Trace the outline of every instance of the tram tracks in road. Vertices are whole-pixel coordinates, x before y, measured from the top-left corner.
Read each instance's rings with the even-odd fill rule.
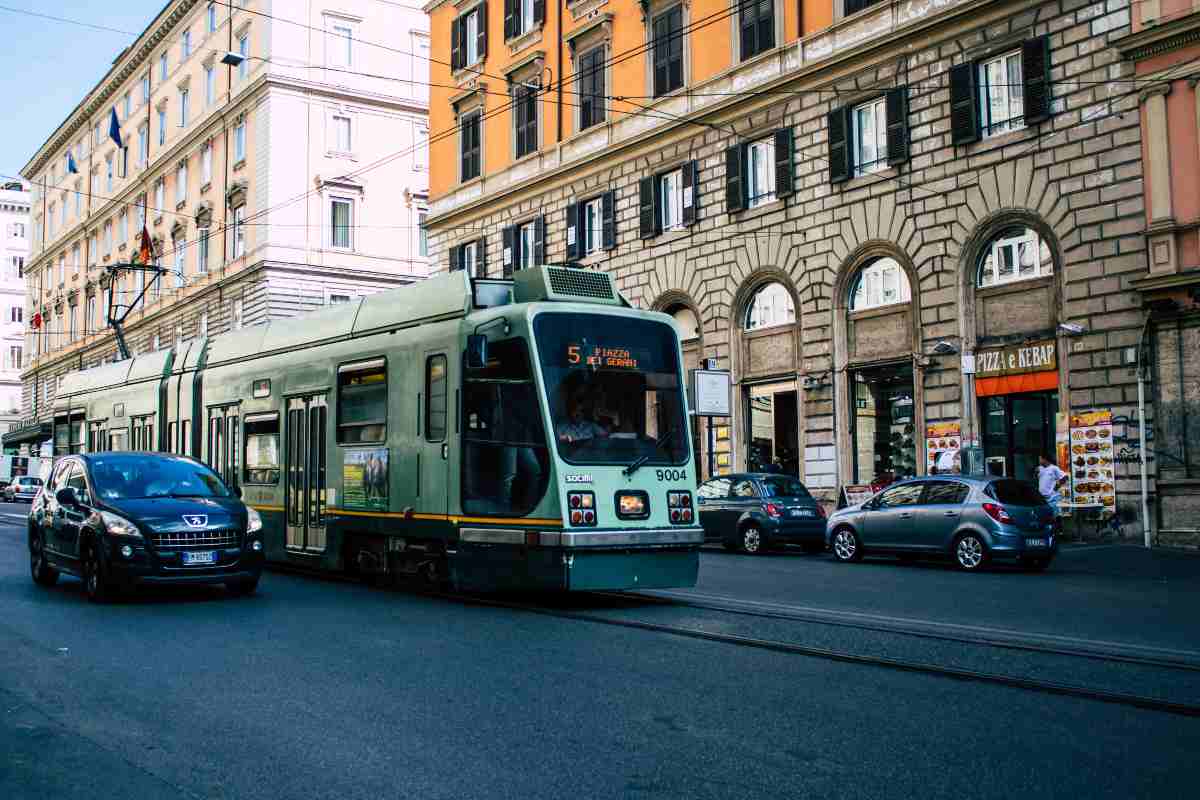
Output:
[[[487,595],[463,593],[424,586],[415,581],[401,583],[395,588],[409,593],[475,607],[503,609],[545,616],[767,651],[966,682],[981,683],[1051,695],[1067,697],[1192,718],[1200,718],[1200,703],[1183,702],[1166,698],[919,660],[856,652],[773,638],[765,638],[662,622],[607,615],[598,610],[575,608],[562,605],[564,597],[571,603],[579,603],[581,599],[598,598],[611,606],[615,600],[634,608],[636,603],[679,607],[810,624],[796,612],[736,609],[733,602],[681,601],[664,593],[598,592],[557,597],[549,603],[546,595],[537,596],[538,602],[514,599],[511,595]],[[1102,655],[1094,648],[1075,648],[1010,639],[994,645],[984,639],[946,633],[936,635],[916,632],[948,642],[1029,650],[1050,655],[1071,656],[1160,668],[1196,671],[1198,665],[1168,658],[1163,664],[1157,658],[1126,653],[1120,659]],[[276,572],[345,583],[362,583],[354,578],[275,564],[270,567]],[[897,631],[858,622],[848,626],[891,635]]]
[[[1200,673],[1200,652],[1048,634],[1036,633],[986,626],[939,622],[844,610],[774,603],[693,592],[657,590],[649,593],[596,593],[603,596],[641,599],[651,603],[767,619],[841,627],[877,633],[894,634],[966,645],[976,645],[1116,663]]]
[[[465,594],[433,590],[428,595],[468,605],[515,610],[551,617],[664,634],[674,636],[869,667],[874,667],[966,682],[983,683],[1045,694],[1069,697],[1192,718],[1200,717],[1200,703],[1183,702],[1166,698],[1030,677],[955,666],[928,661],[861,653],[791,641],[745,635],[640,619],[610,616],[590,610],[582,610],[544,604],[516,601],[502,597]],[[652,600],[662,604],[662,599],[653,595],[598,592],[591,595],[609,600]]]

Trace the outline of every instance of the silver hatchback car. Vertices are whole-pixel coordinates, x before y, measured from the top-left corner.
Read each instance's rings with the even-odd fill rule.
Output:
[[[894,483],[863,504],[835,511],[827,520],[826,541],[837,560],[847,562],[860,560],[864,554],[886,553],[907,557],[922,555],[949,555],[962,570],[979,571],[993,558],[1015,560],[1034,570],[1047,568],[1057,550],[1057,525],[1053,512],[1031,483],[1001,477],[933,476]]]
[[[43,485],[42,478],[30,476],[17,476],[4,490],[4,499],[8,502],[32,502],[41,490]]]

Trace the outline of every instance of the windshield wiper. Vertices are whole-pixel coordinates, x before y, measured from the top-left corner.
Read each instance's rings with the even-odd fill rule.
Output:
[[[676,430],[672,429],[654,442],[654,449],[651,454],[646,454],[637,458],[628,466],[622,472],[623,476],[628,477],[632,475],[650,459],[651,455],[673,438]]]

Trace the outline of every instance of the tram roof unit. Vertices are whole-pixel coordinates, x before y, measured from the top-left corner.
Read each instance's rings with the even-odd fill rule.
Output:
[[[516,271],[511,281],[488,279],[473,281],[463,270],[435,276],[414,284],[360,298],[338,306],[294,318],[276,320],[185,344],[181,351],[171,347],[123,361],[65,374],[56,393],[55,411],[65,411],[72,397],[177,373],[281,353],[312,346],[463,317],[473,310],[529,302],[572,302],[631,307],[607,273],[568,266],[548,265]],[[481,287],[493,289],[485,293]]]

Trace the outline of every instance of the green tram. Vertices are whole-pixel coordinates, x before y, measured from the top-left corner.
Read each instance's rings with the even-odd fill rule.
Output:
[[[605,273],[551,265],[518,271],[511,280],[474,280],[458,271],[303,317],[272,322],[64,376],[55,399],[55,455],[88,450],[154,450],[194,456],[210,465],[263,516],[267,557],[275,563],[371,575],[417,575],[462,589],[619,589],[693,586],[703,536],[691,500],[695,477],[679,343],[670,317],[631,308]]]

